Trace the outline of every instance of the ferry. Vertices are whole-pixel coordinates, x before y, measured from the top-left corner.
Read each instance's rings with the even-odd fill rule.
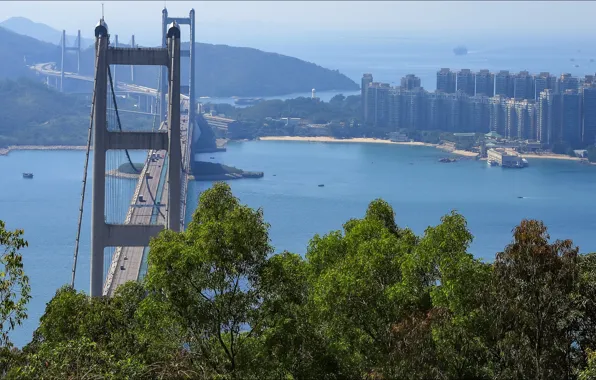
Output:
[[[457,47],[453,49],[454,54],[459,55],[466,55],[468,52],[467,48],[464,46],[457,46]]]
[[[33,177],[33,173],[24,173],[22,174],[23,178],[30,179],[34,178]]]

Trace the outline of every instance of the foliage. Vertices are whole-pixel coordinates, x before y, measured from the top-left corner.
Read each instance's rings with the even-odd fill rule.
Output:
[[[462,215],[452,211],[418,237],[410,229],[397,226],[394,209],[380,198],[370,203],[363,218],[347,220],[342,230],[312,237],[304,257],[288,252],[273,254],[263,213],[241,204],[225,183],[217,183],[202,194],[191,223],[185,232],[164,231],[152,241],[146,282],[122,285],[113,298],[90,298],[69,288],[60,289],[49,304],[31,343],[20,352],[4,351],[6,378],[89,378],[170,379],[189,378],[220,379],[438,379],[596,379],[596,254],[578,255],[578,249],[568,240],[551,242],[544,223],[525,219],[513,231],[513,240],[490,264],[477,260],[467,251],[473,238]]]
[[[22,236],[24,231],[20,230],[11,231],[7,230],[4,222],[0,219],[0,335],[0,349],[6,349],[13,346],[9,338],[9,332],[22,323],[27,317],[26,306],[31,297],[30,290],[29,280],[24,271],[23,264],[22,255],[19,251],[23,248],[29,246]]]
[[[11,80],[0,80],[0,101],[2,105],[0,109],[0,147],[11,145],[86,145],[90,115],[90,97],[64,94],[49,88],[43,84],[32,79],[19,78],[15,81]],[[127,130],[136,130],[151,125],[152,120],[145,115],[121,114],[122,127]],[[118,98],[118,103],[121,109],[132,109],[133,102],[127,99]]]
[[[186,331],[186,339],[193,355],[204,356],[205,364],[217,374],[241,372],[247,364],[242,361],[244,350],[250,347],[250,339],[261,320],[258,310],[262,301],[261,278],[260,273],[271,250],[267,232],[268,226],[263,219],[262,210],[253,210],[240,204],[226,184],[217,182],[213,188],[204,192],[200,197],[199,205],[187,230],[179,235],[167,230],[150,243],[148,286],[168,299],[174,313]]]

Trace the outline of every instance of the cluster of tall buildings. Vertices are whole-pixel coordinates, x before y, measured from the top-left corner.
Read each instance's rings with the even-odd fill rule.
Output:
[[[514,75],[505,70],[494,74],[485,69],[475,73],[466,68],[456,72],[443,67],[437,73],[436,91],[428,92],[422,88],[420,78],[410,74],[401,79],[401,86],[393,87],[386,83],[374,82],[372,74],[364,74],[361,87],[363,118],[366,124],[383,130],[394,131],[402,129],[427,130],[441,130],[455,132],[496,132],[509,139],[530,139],[549,145],[559,142],[566,142],[576,146],[596,144],[596,76],[588,75],[581,80],[566,73],[556,77],[545,72],[533,76],[525,70]]]

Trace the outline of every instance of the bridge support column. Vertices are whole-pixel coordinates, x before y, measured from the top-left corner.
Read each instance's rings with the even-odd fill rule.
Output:
[[[91,237],[90,293],[91,296],[101,296],[103,287],[103,271],[105,232],[105,169],[106,153],[105,136],[107,132],[107,59],[108,36],[106,28],[101,29],[101,25],[96,28],[96,49],[98,57],[95,72],[95,104],[93,116],[94,130],[94,146],[92,196]]]
[[[64,29],[62,32],[61,54],[61,65],[60,86],[60,91],[63,92],[64,76],[65,67],[64,69],[65,62],[65,57],[66,45],[65,47],[66,41],[66,33]]]
[[[104,248],[109,246],[130,247],[141,247],[149,245],[149,240],[163,229],[163,225],[141,224],[132,224],[119,225],[107,224],[105,220],[105,188],[106,152],[110,149],[137,149],[158,150],[167,149],[168,153],[168,211],[166,217],[166,226],[175,231],[180,231],[181,155],[180,110],[180,30],[174,22],[167,31],[167,49],[141,49],[109,47],[107,27],[102,19],[95,31],[98,60],[95,72],[95,104],[93,116],[94,126],[94,149],[92,193],[91,256],[90,281],[90,296],[100,296],[111,287],[113,278],[110,273],[104,287]],[[137,64],[167,66],[169,74],[169,98],[167,142],[164,131],[142,132],[116,132],[107,130],[108,66],[117,64],[124,65]]]
[[[168,49],[170,54],[168,108],[169,151],[168,172],[168,204],[167,225],[168,229],[179,232],[181,224],[180,218],[181,178],[181,159],[182,161],[181,148],[180,115],[180,29],[173,23],[168,32]]]

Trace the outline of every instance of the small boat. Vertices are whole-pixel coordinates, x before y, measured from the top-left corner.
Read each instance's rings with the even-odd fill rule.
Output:
[[[318,187],[324,187],[324,184],[319,184]]]
[[[516,197],[519,199],[523,199],[525,197],[521,196]]]
[[[23,178],[32,179],[33,177],[33,173],[24,173],[22,174]]]
[[[575,64],[574,67],[576,67],[576,68],[580,66],[577,64]]]

